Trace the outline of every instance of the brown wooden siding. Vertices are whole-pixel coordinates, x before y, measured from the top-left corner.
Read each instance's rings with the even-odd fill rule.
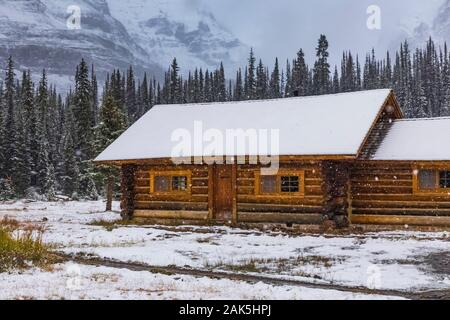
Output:
[[[286,164],[280,164],[280,169],[304,170],[305,176],[305,195],[296,197],[272,196],[259,195],[255,194],[255,170],[259,170],[255,166],[247,165],[239,165],[237,175],[237,193],[238,211],[243,216],[250,216],[243,213],[280,213],[307,214],[322,214],[324,198],[322,190],[322,184],[323,180],[320,165],[317,163],[298,163]]]
[[[356,220],[370,222],[370,220],[358,218],[358,216],[371,216],[438,217],[446,217],[450,216],[450,195],[444,194],[417,194],[413,192],[413,172],[414,168],[412,164],[407,162],[380,163],[372,162],[360,162],[353,165],[351,172],[351,189],[353,210],[352,213]],[[372,220],[375,224],[376,217]]]
[[[135,210],[142,210],[185,211],[208,211],[208,166],[184,166],[180,167],[172,166],[138,166],[136,171],[135,192]],[[168,194],[164,195],[160,194],[156,195],[150,193],[150,171],[176,171],[179,170],[192,170],[191,192],[184,194]]]

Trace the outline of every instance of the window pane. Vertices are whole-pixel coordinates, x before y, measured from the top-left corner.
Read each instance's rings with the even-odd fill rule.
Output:
[[[440,174],[440,188],[450,188],[450,171],[441,171]]]
[[[435,171],[433,170],[420,170],[419,173],[419,188],[422,189],[435,189],[436,187],[436,180]]]
[[[277,179],[277,177],[275,176],[261,176],[260,179],[260,189],[261,193],[276,193]]]
[[[154,181],[154,186],[155,192],[168,192],[169,190],[169,182],[170,177],[166,176],[155,176]]]
[[[186,191],[187,189],[187,177],[185,176],[175,176],[173,177],[172,178],[172,191]]]
[[[282,176],[281,179],[281,192],[284,193],[296,193],[300,191],[300,180],[298,176]]]

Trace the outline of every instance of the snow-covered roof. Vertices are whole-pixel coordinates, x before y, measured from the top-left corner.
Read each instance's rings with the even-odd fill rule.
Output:
[[[187,129],[194,137],[194,124],[201,122],[203,132],[212,129],[226,136],[226,129],[263,130],[273,130],[279,130],[279,156],[299,155],[303,156],[338,155],[356,156],[373,124],[392,90],[383,89],[318,96],[286,98],[282,99],[218,103],[171,105],[163,105],[155,106],[133,125],[95,159],[98,161],[134,160],[164,158],[171,158],[173,149],[177,142],[172,141],[172,135],[179,129]],[[214,156],[204,149],[192,148],[190,153],[182,156]],[[234,150],[224,150],[224,156],[239,156],[244,155]],[[245,155],[259,155],[249,150]]]
[[[422,161],[446,161],[450,160],[450,117],[444,117],[442,118],[410,119],[396,120],[381,144],[372,160],[399,160]]]

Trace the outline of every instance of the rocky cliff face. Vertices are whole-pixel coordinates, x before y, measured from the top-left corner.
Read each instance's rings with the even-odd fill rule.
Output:
[[[211,14],[198,8],[184,7],[182,0],[165,1],[161,0],[135,0],[131,1],[115,0],[77,0],[76,4],[81,8],[81,29],[77,30],[68,29],[66,21],[71,14],[66,9],[75,3],[70,0],[0,0],[0,58],[3,62],[9,55],[13,56],[20,69],[30,68],[37,75],[46,67],[52,81],[56,81],[60,88],[67,88],[71,82],[75,67],[82,57],[95,65],[100,78],[114,68],[126,69],[131,63],[139,74],[144,71],[151,72],[159,78],[173,57],[177,57],[184,68],[205,67],[215,68],[219,62],[223,61],[231,66],[241,60],[247,49],[243,44],[218,24]]]

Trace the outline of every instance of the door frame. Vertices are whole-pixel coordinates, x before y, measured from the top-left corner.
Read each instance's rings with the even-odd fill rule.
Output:
[[[213,164],[208,166],[208,221],[216,221],[215,202],[215,197],[217,190],[215,190],[215,179],[218,166],[217,164]],[[232,178],[231,176],[232,182],[232,223],[233,225],[237,224],[238,220],[237,203],[237,165],[235,162],[232,164],[226,163],[227,166],[231,166]]]

